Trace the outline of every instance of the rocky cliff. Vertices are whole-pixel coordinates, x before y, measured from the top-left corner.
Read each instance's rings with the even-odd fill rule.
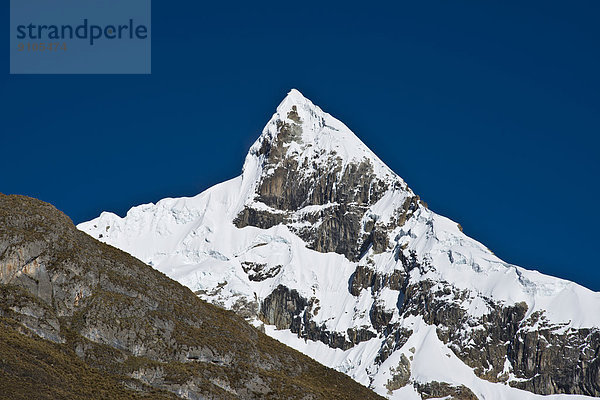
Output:
[[[30,198],[0,195],[0,393],[2,398],[13,399],[39,398],[50,399],[130,398],[241,399],[323,399],[380,398],[376,394],[342,374],[325,367],[263,334],[235,314],[202,301],[188,289],[120,250],[100,242],[77,230],[68,218],[50,205]]]
[[[195,290],[203,299],[244,314],[251,323],[262,327],[270,335],[343,372],[388,398],[425,398],[451,396],[455,398],[518,399],[536,398],[535,394],[574,394],[600,397],[600,294],[563,280],[547,276],[506,263],[481,244],[465,235],[458,224],[430,211],[417,195],[344,125],[293,89],[281,104],[245,158],[242,175],[192,198],[169,199],[133,208],[124,219],[109,213],[79,226],[82,231],[125,250]]]

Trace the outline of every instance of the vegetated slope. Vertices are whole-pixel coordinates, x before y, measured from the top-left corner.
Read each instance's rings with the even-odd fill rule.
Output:
[[[93,398],[130,399],[142,398],[237,399],[331,399],[380,398],[371,391],[342,374],[326,367],[261,333],[235,314],[202,301],[188,289],[120,250],[97,241],[75,228],[70,219],[50,205],[31,198],[0,195],[0,390],[3,398],[50,398],[73,399]]]
[[[145,391],[137,392],[124,385],[130,380],[126,376],[101,371],[88,365],[66,346],[42,339],[32,334],[20,324],[11,318],[0,317],[0,398],[7,400],[28,399],[69,400],[84,400],[97,398],[118,400],[123,399],[177,399],[178,397],[171,393],[148,387]],[[31,296],[15,287],[0,287],[3,292],[2,299],[6,297],[8,290],[25,297]]]
[[[465,235],[458,224],[431,211],[397,174],[392,171],[342,123],[319,108],[294,89],[279,106],[246,156],[241,176],[215,186],[194,197],[168,199],[132,208],[123,219],[111,212],[78,226],[90,235],[125,250],[187,286],[204,299],[241,314],[275,338],[348,375],[385,396],[396,399],[449,396],[494,399],[533,399],[545,395],[575,394],[600,397],[600,294],[571,282],[530,271],[501,260],[480,243]],[[397,148],[399,152],[421,150]]]

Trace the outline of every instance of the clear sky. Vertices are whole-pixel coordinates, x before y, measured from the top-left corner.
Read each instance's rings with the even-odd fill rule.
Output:
[[[428,203],[430,208],[459,222],[466,233],[478,239],[506,261],[575,281],[595,290],[600,290],[600,270],[597,258],[600,218],[597,207],[600,163],[600,4],[599,0],[479,2],[473,1],[327,2],[227,2],[153,1],[152,76],[8,76],[8,48],[0,82],[0,192],[30,195],[55,204],[78,224],[108,210],[122,215],[132,206],[169,197],[192,195],[239,174],[245,154],[286,93],[294,86],[332,115],[342,120]],[[2,6],[3,20],[8,22],[8,1]]]

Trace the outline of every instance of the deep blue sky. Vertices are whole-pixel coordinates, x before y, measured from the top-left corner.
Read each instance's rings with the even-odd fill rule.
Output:
[[[294,86],[331,114],[342,120],[427,202],[430,208],[461,223],[466,233],[480,240],[506,261],[579,282],[600,291],[600,271],[597,256],[600,217],[597,211],[600,131],[600,1],[497,2],[449,1],[405,2],[398,4],[361,3],[278,2],[266,5],[246,1],[219,6],[205,2],[153,1],[153,61],[152,76],[8,76],[8,47],[4,52],[4,70],[0,81],[1,121],[0,192],[30,195],[52,203],[77,222],[93,218],[105,209],[123,215],[130,206],[176,196],[192,195],[239,174],[245,153],[288,90]],[[2,20],[8,23],[8,2],[4,2]]]

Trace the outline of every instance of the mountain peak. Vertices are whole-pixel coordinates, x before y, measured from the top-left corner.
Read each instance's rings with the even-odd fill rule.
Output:
[[[350,260],[357,260],[371,245],[371,236],[363,232],[363,218],[369,208],[373,206],[389,192],[397,193],[395,209],[405,207],[397,215],[418,209],[418,199],[401,179],[392,171],[344,124],[312,103],[296,90],[292,90],[282,102],[247,155],[243,169],[241,188],[242,196],[235,209],[234,224],[240,228],[250,225],[266,229],[283,222],[304,220],[307,212],[313,214],[315,220],[328,220],[327,224],[291,228],[313,248],[320,251],[341,253]],[[335,224],[345,234],[332,236],[327,231],[328,224]],[[349,220],[345,216],[350,214],[354,215]]]
[[[294,88],[292,88],[288,93],[282,102],[280,106],[285,104],[289,104],[291,105],[296,104],[298,105],[303,104],[308,102],[308,103],[312,104],[312,102],[308,99],[298,90]]]
[[[279,120],[284,121],[289,120],[298,124],[303,125],[306,123],[317,122],[316,127],[324,118],[325,114],[321,108],[316,105],[310,100],[304,96],[301,92],[296,89],[291,89],[286,96],[281,102],[277,108],[274,116]]]
[[[303,95],[299,90],[292,88],[281,102],[277,108],[277,113],[285,116],[294,109],[299,110],[303,110],[307,111],[312,110],[314,114],[322,114],[323,112],[319,107],[315,105],[312,101]]]
[[[388,168],[345,124],[324,111],[296,89],[292,89],[282,101],[256,141],[251,147],[245,161],[243,170],[247,172],[251,169],[260,175],[269,169],[262,170],[268,164],[274,165],[293,158],[298,167],[302,166],[304,174],[315,165],[323,167],[329,165],[333,170],[338,168],[341,174],[350,163],[356,165],[366,162],[371,165],[375,174],[381,177],[391,177],[398,179],[397,175]]]
[[[393,399],[428,397],[447,397],[531,400],[534,396],[515,387],[542,394],[574,393],[600,396],[599,370],[600,336],[600,295],[571,283],[505,263],[479,242],[465,235],[458,224],[433,212],[341,122],[319,108],[294,89],[283,100],[246,157],[242,176],[223,183],[189,199],[164,199],[155,205],[133,208],[124,219],[110,214],[81,225],[81,229],[108,243],[124,249],[179,280],[207,300],[244,314],[255,323],[267,325],[267,332]]]

